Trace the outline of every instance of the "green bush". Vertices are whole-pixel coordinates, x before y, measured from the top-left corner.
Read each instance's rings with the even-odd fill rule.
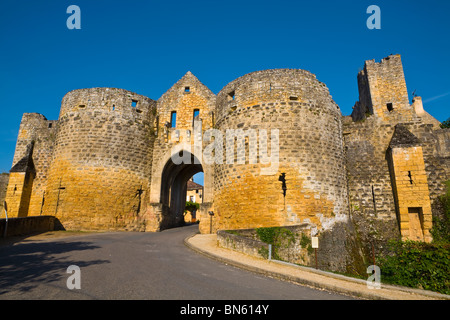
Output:
[[[444,129],[445,128],[450,128],[450,118],[448,119],[447,120],[442,122],[440,126],[440,127]]]
[[[433,227],[431,231],[430,231],[433,237],[433,243],[439,242],[446,243],[450,243],[450,181],[446,181],[446,194],[440,197],[439,196],[439,201],[442,206],[443,210],[443,217],[433,217]]]
[[[257,228],[256,232],[260,240],[265,243],[272,245],[272,258],[278,260],[282,260],[278,254],[277,249],[281,247],[281,246],[288,247],[295,241],[295,236],[293,232],[285,228],[279,227],[267,227],[263,228]],[[264,257],[266,252],[259,252]]]
[[[446,181],[446,194],[438,198],[443,210],[443,217],[433,217],[433,226],[430,232],[433,237],[433,242],[429,243],[409,241],[391,241],[389,244],[389,250],[390,254],[380,258],[380,264],[382,279],[383,282],[435,291],[446,294],[450,294],[450,181]]]
[[[391,241],[389,244],[392,254],[380,259],[381,277],[383,282],[416,288],[430,290],[446,294],[450,294],[450,244],[440,243],[436,243],[428,244],[423,242],[405,241]]]
[[[276,228],[274,227],[270,227],[268,228],[258,228],[257,227],[256,232],[260,240],[265,243],[274,245],[276,233]]]
[[[185,211],[188,211],[193,212],[194,210],[198,210],[199,208],[199,204],[195,202],[187,201],[186,200]]]

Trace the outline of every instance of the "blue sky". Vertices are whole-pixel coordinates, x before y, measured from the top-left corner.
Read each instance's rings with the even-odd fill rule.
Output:
[[[356,77],[365,60],[380,60],[390,54],[401,53],[410,99],[412,91],[423,97],[426,110],[442,122],[450,117],[450,18],[450,1],[443,0],[413,1],[345,0],[291,1],[239,0],[142,1],[136,0],[118,1],[110,0],[32,1],[2,0],[0,4],[0,172],[7,172],[11,167],[21,117],[24,112],[39,112],[51,120],[57,119],[62,97],[70,90],[92,87],[117,87],[133,91],[156,100],[189,70],[215,93],[232,80],[252,71],[275,68],[297,68],[309,70],[328,86],[333,97],[345,115],[349,115],[358,95]],[[81,8],[81,30],[70,30],[66,27],[67,7],[74,4]],[[381,8],[381,30],[370,30],[366,27],[367,7],[374,4]]]

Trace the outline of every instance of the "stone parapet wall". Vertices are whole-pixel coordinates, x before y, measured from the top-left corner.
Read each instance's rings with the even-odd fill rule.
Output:
[[[9,237],[11,236],[26,235],[37,233],[51,231],[55,230],[55,225],[59,227],[59,225],[54,216],[35,216],[37,217],[9,218],[6,222],[6,219],[0,219],[0,237],[4,236],[5,232],[5,227],[7,231],[5,236]]]

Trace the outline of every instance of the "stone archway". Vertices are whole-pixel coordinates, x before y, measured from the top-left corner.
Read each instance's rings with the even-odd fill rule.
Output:
[[[183,215],[186,201],[187,186],[187,182],[195,173],[203,172],[203,168],[198,159],[194,155],[187,151],[180,151],[180,153],[188,153],[184,155],[184,159],[190,159],[190,161],[185,161],[180,164],[175,164],[171,157],[167,162],[162,170],[161,179],[160,200],[162,217],[160,225],[160,230],[180,226],[184,224],[184,219]]]

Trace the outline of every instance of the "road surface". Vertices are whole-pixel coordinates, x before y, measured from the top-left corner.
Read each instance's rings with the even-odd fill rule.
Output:
[[[172,229],[157,233],[120,232],[91,234],[39,241],[24,240],[11,246],[0,245],[0,299],[89,299],[214,300],[300,300],[349,299],[349,297],[309,288],[283,281],[262,276],[224,264],[195,253],[184,245],[183,240],[198,230],[197,224],[185,227]],[[79,267],[79,272],[67,273],[68,267],[74,265]],[[70,276],[69,284],[80,284],[80,289],[68,289],[67,282]]]

